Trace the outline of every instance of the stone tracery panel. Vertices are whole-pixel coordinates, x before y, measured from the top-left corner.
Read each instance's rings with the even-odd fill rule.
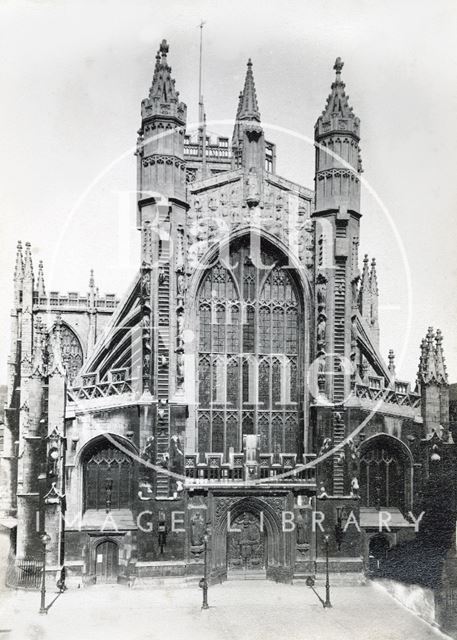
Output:
[[[266,244],[261,244],[261,265],[256,265],[251,258],[248,240],[234,243],[230,251],[230,263],[217,263],[205,273],[198,294],[199,355],[198,364],[198,450],[201,455],[210,452],[224,453],[227,460],[231,446],[237,452],[242,450],[244,435],[259,434],[260,451],[297,453],[301,384],[298,364],[301,353],[302,320],[303,316],[301,299],[290,269],[283,265],[281,256]]]

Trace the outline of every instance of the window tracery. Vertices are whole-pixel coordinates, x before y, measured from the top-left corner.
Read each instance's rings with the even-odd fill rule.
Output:
[[[209,452],[224,452],[226,459],[232,446],[235,452],[242,450],[244,435],[256,433],[259,437],[259,447],[262,452],[297,452],[299,420],[301,407],[299,399],[302,382],[299,378],[300,343],[302,310],[297,288],[290,269],[282,266],[281,257],[273,250],[262,244],[259,264],[251,258],[247,241],[232,246],[229,254],[205,273],[198,294],[199,357],[198,364],[198,450],[202,455]]]
[[[116,448],[114,444],[107,442],[103,439],[92,447],[85,455],[83,463],[84,510],[91,509],[110,511],[112,509],[126,509],[131,507],[132,476],[132,457]]]

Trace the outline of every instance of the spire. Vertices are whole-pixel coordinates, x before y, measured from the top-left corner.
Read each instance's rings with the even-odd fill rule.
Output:
[[[39,298],[40,297],[45,297],[46,295],[45,285],[44,280],[43,261],[41,260],[40,259],[38,267],[37,286],[36,286]]]
[[[250,184],[247,189],[246,197],[249,202],[254,203],[259,202],[260,192],[259,177],[265,166],[265,144],[264,133],[261,125],[254,80],[251,60],[249,58],[243,91],[240,93],[235,126],[232,139],[234,168],[242,166],[247,174],[251,174]]]
[[[156,61],[153,79],[149,94],[149,98],[157,98],[163,103],[178,100],[179,94],[175,88],[175,82],[171,75],[171,67],[168,65],[167,56],[169,50],[169,46],[165,38],[161,43],[158,51],[156,55]]]
[[[435,338],[436,344],[435,350],[436,370],[437,379],[440,383],[448,385],[448,379],[445,362],[442,344],[443,338],[441,330],[437,329]]]
[[[31,246],[29,242],[27,242],[26,245],[24,263],[24,279],[33,280],[34,275],[33,274],[33,266],[31,252]]]
[[[247,65],[247,69],[244,87],[242,94],[240,97],[239,110],[237,116],[237,120],[255,120],[260,123],[260,114],[258,106],[255,85],[252,69],[252,62],[249,58]]]
[[[169,46],[166,40],[162,40],[156,58],[153,78],[149,93],[149,98],[142,101],[142,114],[143,118],[155,115],[166,115],[178,117],[184,125],[186,114],[186,107],[183,102],[179,102],[179,93],[175,87],[175,81],[171,75],[171,68],[167,60],[167,55],[169,50]]]

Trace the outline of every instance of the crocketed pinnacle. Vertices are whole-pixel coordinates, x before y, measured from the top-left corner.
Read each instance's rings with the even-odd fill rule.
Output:
[[[21,241],[18,241],[17,245],[16,260],[15,265],[14,276],[15,280],[22,280],[24,273],[24,266],[22,250],[22,245]]]
[[[24,267],[24,279],[33,280],[33,266],[31,252],[31,245],[27,241],[25,250]]]
[[[371,267],[369,283],[371,292],[374,295],[378,295],[379,293],[377,276],[376,267],[376,260],[377,259],[373,258],[371,263]]]
[[[260,122],[260,114],[257,99],[251,59],[248,59],[244,88],[242,93],[240,96],[239,107],[237,116],[237,120],[255,120]]]
[[[331,92],[327,100],[322,116],[324,120],[336,115],[345,118],[354,118],[353,109],[349,106],[348,97],[345,93],[345,84],[341,78],[341,73],[344,63],[339,56],[336,60],[333,68],[336,73],[335,81],[331,84]]]
[[[37,291],[39,296],[42,297],[46,296],[45,284],[44,280],[43,261],[41,260],[40,259],[38,267],[37,286],[36,284]]]
[[[442,344],[443,338],[441,331],[438,329],[435,334],[433,327],[429,327],[426,337],[421,341],[421,352],[418,375],[418,382],[425,384],[438,384],[448,385],[448,380]]]
[[[171,75],[171,68],[168,63],[167,56],[169,50],[169,46],[166,40],[162,40],[158,53],[156,55],[156,61],[153,79],[149,94],[149,99],[157,99],[163,104],[173,102],[177,102],[179,98],[179,93],[175,87],[175,82]]]

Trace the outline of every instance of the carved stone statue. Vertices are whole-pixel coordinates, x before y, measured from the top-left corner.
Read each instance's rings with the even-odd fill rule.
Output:
[[[150,294],[150,276],[149,272],[147,272],[143,274],[142,279],[142,293],[143,297],[148,298],[149,298]]]
[[[154,436],[149,436],[147,439],[141,455],[142,458],[150,462],[153,461],[154,457]]]
[[[179,388],[182,387],[184,380],[184,355],[182,351],[181,350],[177,352],[176,360],[177,380],[177,385]]]
[[[296,519],[296,539],[297,545],[303,545],[307,544],[308,540],[307,541],[305,522],[303,517],[301,513],[299,513]]]
[[[317,335],[318,345],[322,346],[323,345],[325,344],[326,330],[326,318],[322,315],[320,315],[318,320],[317,329]]]
[[[318,308],[319,311],[323,311],[325,309],[326,305],[326,284],[323,280],[319,280],[317,284],[316,291],[316,296],[317,300]]]
[[[359,495],[359,489],[360,489],[357,477],[353,477],[351,481],[351,496],[356,497],[360,496]]]
[[[197,547],[202,546],[204,542],[205,526],[204,521],[200,512],[196,512],[191,519],[191,542],[192,546]]]

